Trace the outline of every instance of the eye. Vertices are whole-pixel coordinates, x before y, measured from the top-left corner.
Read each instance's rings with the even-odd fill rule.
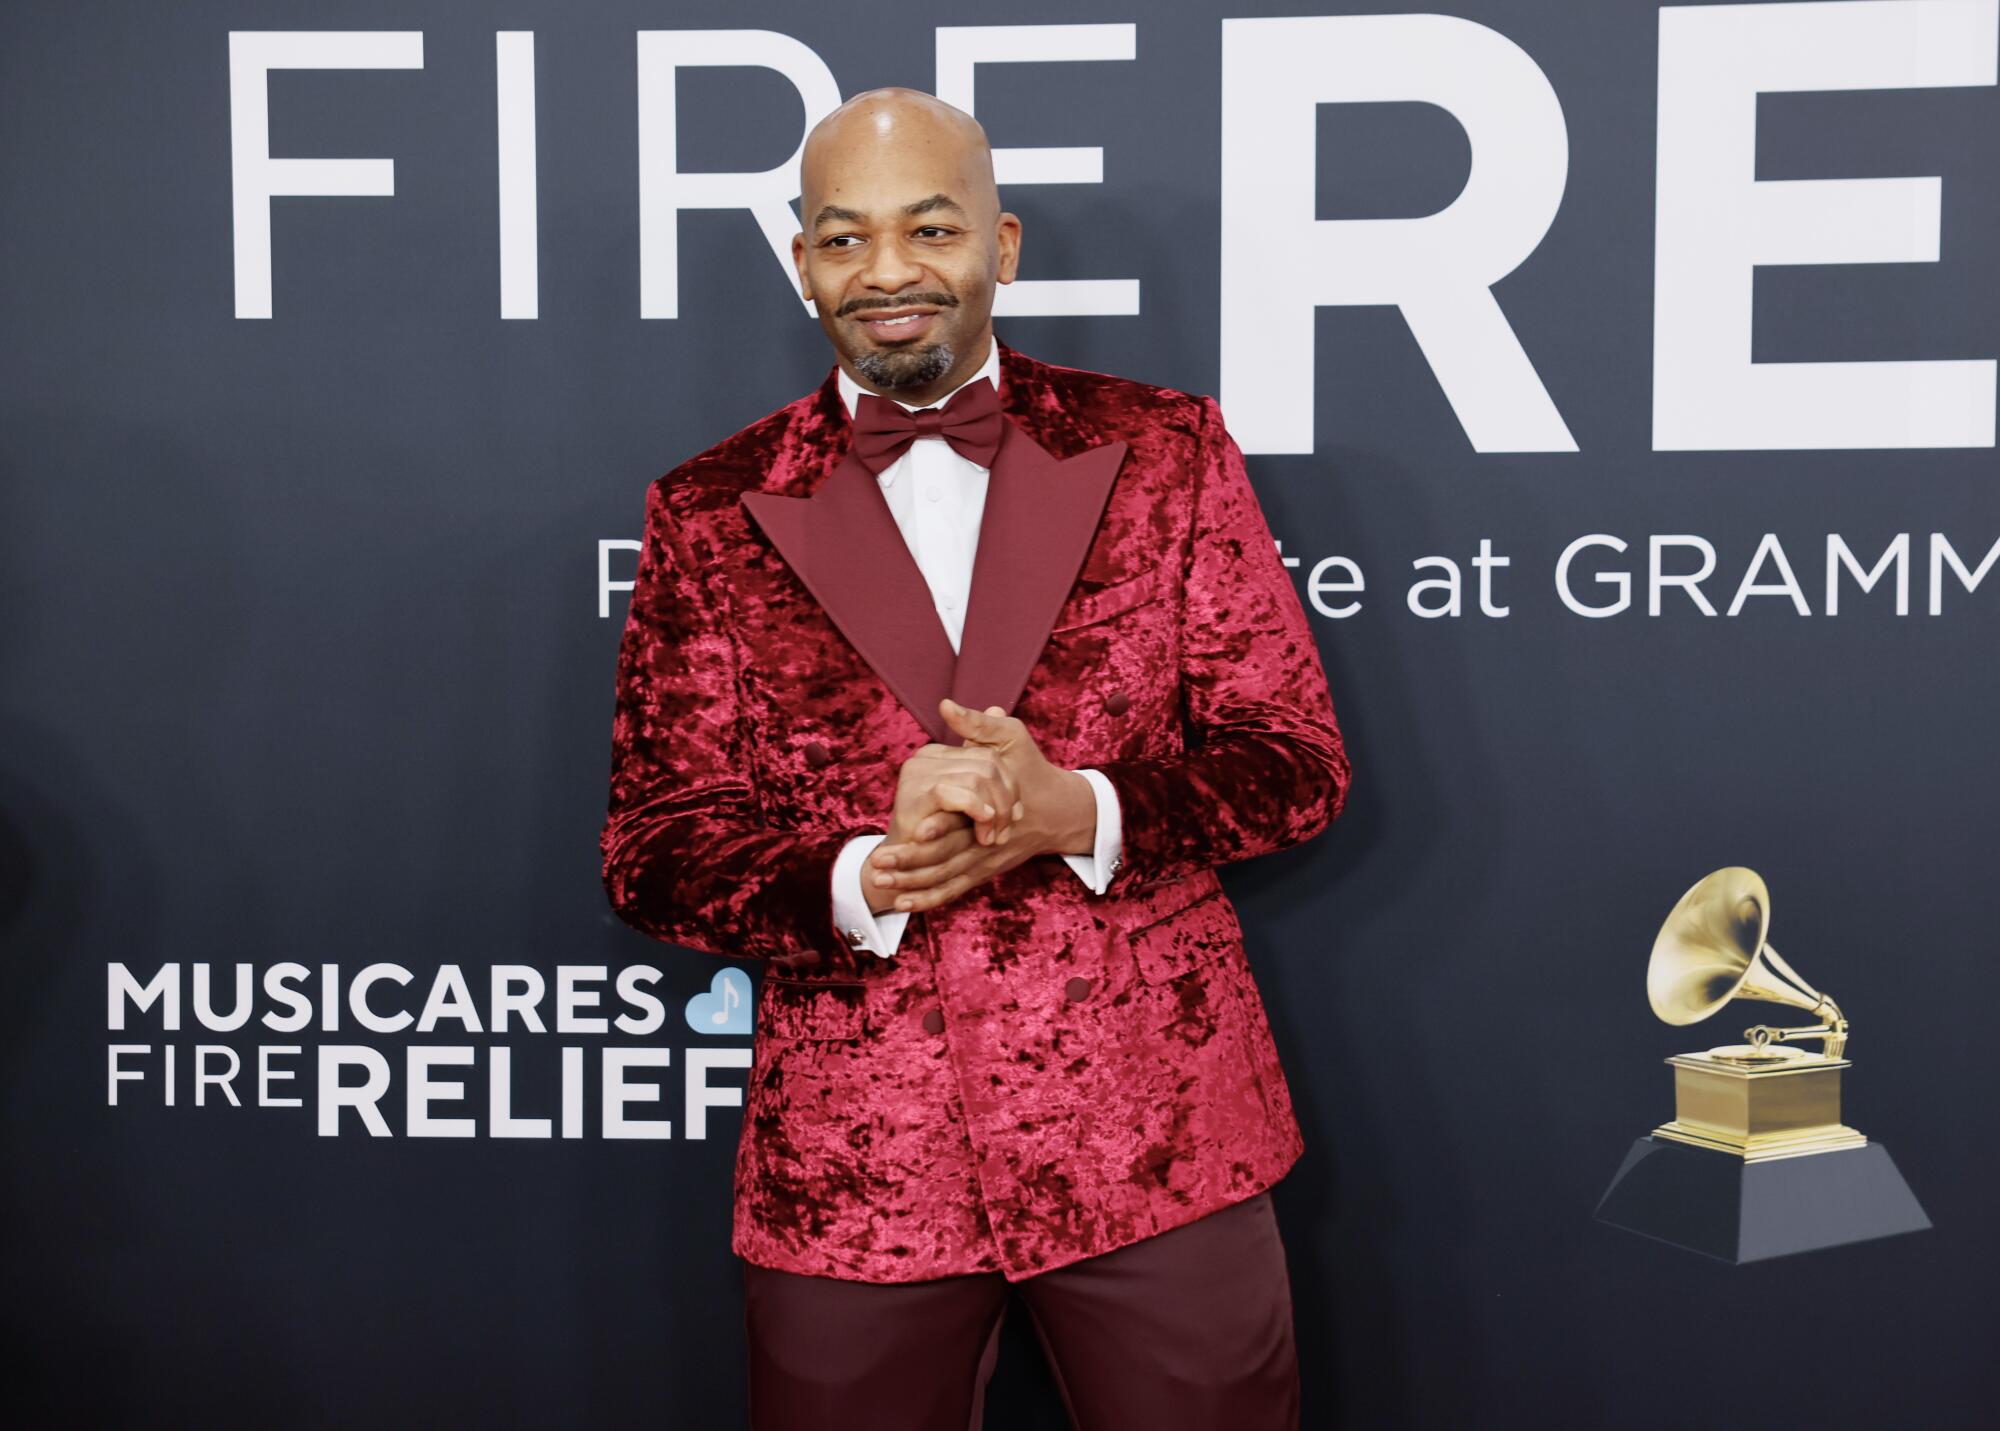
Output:
[[[919,236],[927,235],[950,236],[954,231],[943,226],[933,225],[927,225],[917,231]]]
[[[853,240],[856,244],[861,241],[859,236],[850,234],[835,234],[821,241],[820,247],[845,247],[844,240]]]

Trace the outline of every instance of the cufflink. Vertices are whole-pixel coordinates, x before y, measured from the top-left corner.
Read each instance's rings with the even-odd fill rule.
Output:
[[[851,926],[846,932],[846,936],[851,946],[859,948],[865,944],[866,936],[863,930]]]
[[[1115,872],[1120,866],[1122,862],[1122,851],[1113,855],[1108,864],[1108,868],[1111,872]]]

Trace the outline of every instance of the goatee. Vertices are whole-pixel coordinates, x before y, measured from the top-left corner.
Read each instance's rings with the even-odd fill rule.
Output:
[[[896,389],[925,386],[941,378],[950,371],[955,361],[955,354],[949,344],[940,342],[913,349],[869,352],[852,359],[857,372],[873,386],[886,389]]]

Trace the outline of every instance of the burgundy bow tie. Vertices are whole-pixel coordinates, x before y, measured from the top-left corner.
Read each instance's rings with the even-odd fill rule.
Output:
[[[854,421],[853,451],[862,464],[877,475],[898,459],[918,437],[943,437],[960,456],[989,470],[1000,445],[1004,420],[997,391],[991,382],[980,378],[962,387],[942,408],[926,408],[912,413],[898,403],[871,393],[859,394]]]

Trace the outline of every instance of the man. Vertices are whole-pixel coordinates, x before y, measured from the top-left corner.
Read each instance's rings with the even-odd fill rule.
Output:
[[[999,207],[985,135],[969,116],[917,91],[857,95],[813,129],[803,154],[798,276],[838,359],[822,386],[654,482],[619,665],[604,880],[618,914],[657,939],[764,964],[736,1178],[733,1249],[743,1258],[755,1428],[975,1428],[1010,1290],[1025,1300],[1078,1426],[1248,1430],[1296,1426],[1298,1387],[1287,1271],[1267,1191],[1299,1157],[1303,1143],[1232,906],[1213,868],[1313,837],[1342,809],[1350,772],[1313,636],[1214,401],[1029,359],[992,336],[994,286],[1014,280],[1022,226]]]

